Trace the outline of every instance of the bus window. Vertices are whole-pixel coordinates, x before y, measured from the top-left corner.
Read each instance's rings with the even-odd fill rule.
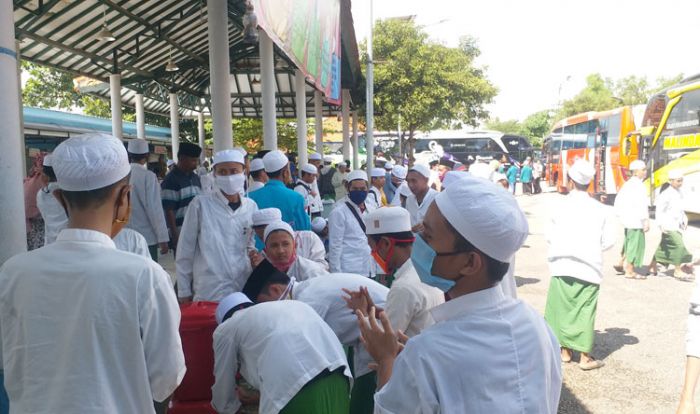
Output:
[[[642,123],[642,126],[646,127],[651,126],[658,126],[665,110],[666,106],[666,98],[665,94],[661,94],[656,96],[651,99],[645,111]]]
[[[696,129],[700,124],[700,90],[696,90],[684,94],[679,102],[672,110],[665,126],[664,130],[681,130],[675,132],[682,132],[682,130],[687,128]]]
[[[619,145],[620,141],[621,119],[621,114],[617,114],[607,118],[607,129],[608,133],[607,145],[610,146],[615,146]]]
[[[672,140],[667,144],[665,138],[669,136],[674,136],[694,134],[698,132],[700,124],[700,90],[694,90],[684,94],[676,106],[672,109],[663,131],[656,145],[652,150],[652,156],[654,160],[654,168],[655,170],[664,166],[670,162],[680,158],[696,150],[695,141],[689,140],[683,141],[681,145],[677,140]]]

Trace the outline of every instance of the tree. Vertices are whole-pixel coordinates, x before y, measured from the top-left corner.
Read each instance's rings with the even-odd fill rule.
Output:
[[[234,145],[245,148],[247,152],[252,153],[259,151],[263,148],[263,126],[262,119],[256,118],[234,118],[232,122]],[[277,118],[277,130],[278,148],[292,152],[297,151],[296,120]],[[205,121],[205,131],[208,137],[206,141],[208,145],[213,145],[213,126],[211,120]],[[312,131],[309,121],[307,121],[307,131]]]
[[[550,132],[553,122],[550,111],[548,110],[544,110],[532,114],[524,119],[521,125],[521,135],[528,137],[533,147],[541,147],[545,136]]]
[[[680,82],[685,76],[681,73],[675,76],[667,78],[663,77],[657,78],[656,83],[656,87],[651,90],[652,95],[653,94],[657,93],[674,85]]]
[[[82,106],[81,99],[81,95],[73,88],[73,78],[70,74],[50,68],[23,61],[22,68],[29,76],[27,79],[22,91],[23,101],[25,105],[40,108],[69,109]]]
[[[613,97],[613,93],[610,89],[610,82],[603,79],[601,75],[596,73],[589,75],[586,79],[587,86],[570,100],[564,101],[559,112],[558,118],[562,118],[589,111],[601,111],[611,109],[617,106],[620,106],[620,102]]]
[[[615,97],[620,99],[624,105],[629,105],[646,104],[650,96],[650,88],[646,77],[638,77],[633,75],[617,80],[612,88]]]
[[[478,120],[486,118],[488,114],[484,106],[491,102],[497,90],[484,76],[483,70],[474,65],[474,58],[480,54],[475,40],[469,37],[463,38],[460,48],[451,48],[429,41],[427,33],[411,21],[389,20],[378,22],[375,28],[374,58],[377,63],[375,73],[375,117],[377,128],[387,130],[395,129],[400,119],[408,147],[406,151],[412,159],[416,131],[463,124],[476,126]],[[360,47],[366,51],[366,43]],[[366,65],[366,53],[363,59]]]
[[[490,130],[498,131],[507,134],[521,134],[522,126],[519,121],[514,119],[508,120],[500,120],[497,116],[496,118],[488,120],[485,125]]]

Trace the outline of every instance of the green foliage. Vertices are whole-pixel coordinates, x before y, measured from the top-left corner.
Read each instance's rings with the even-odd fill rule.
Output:
[[[663,77],[657,78],[656,83],[656,87],[651,89],[651,94],[655,94],[680,82],[685,76],[681,73],[675,76],[667,78]]]
[[[83,111],[86,115],[104,118],[111,118],[111,113],[110,104],[107,100],[91,96],[82,96]]]
[[[389,19],[378,22],[375,28],[374,48],[375,70],[375,118],[377,130],[395,130],[400,118],[403,129],[407,132],[410,148],[413,144],[415,131],[450,126],[456,124],[476,125],[479,120],[488,117],[485,105],[491,102],[497,90],[485,77],[483,70],[474,65],[473,60],[480,53],[474,38],[463,37],[459,48],[450,48],[430,41],[426,32],[412,22]],[[366,44],[362,44],[363,60],[366,65]]]
[[[244,148],[248,153],[254,153],[263,149],[263,126],[262,119],[256,118],[234,118],[232,122],[234,146],[239,146]],[[297,148],[296,120],[286,119],[277,119],[277,131],[278,147],[284,151],[296,152]],[[213,145],[213,126],[210,119],[205,121],[205,130],[207,137],[207,145]],[[310,119],[307,123],[307,131],[313,131]]]
[[[515,119],[505,120],[501,120],[497,117],[486,122],[486,127],[491,130],[502,132],[508,134],[521,134],[522,126],[519,121]]]
[[[67,73],[63,72],[47,67],[37,65],[24,61],[22,64],[22,70],[26,72],[29,76],[22,91],[23,95],[23,103],[28,106],[42,108],[65,109],[69,109],[82,106],[81,95],[73,88],[73,76]]]
[[[629,105],[646,104],[649,98],[650,88],[647,79],[644,77],[639,77],[632,75],[614,82],[612,88],[615,97],[620,99],[624,105]]]
[[[541,147],[544,136],[549,133],[553,122],[549,111],[542,111],[531,114],[521,122],[513,119],[501,121],[498,117],[486,122],[486,128],[508,134],[513,134],[523,136],[528,138],[534,147]]]

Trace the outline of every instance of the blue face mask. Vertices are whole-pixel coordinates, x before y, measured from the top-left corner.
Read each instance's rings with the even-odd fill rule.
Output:
[[[362,203],[367,199],[368,193],[367,191],[358,190],[354,190],[349,192],[348,196],[352,202],[358,205]]]
[[[445,292],[449,291],[454,286],[456,282],[433,275],[431,271],[432,269],[434,260],[437,254],[424,240],[420,235],[417,235],[412,249],[411,260],[418,275],[421,281],[426,284],[437,288]]]

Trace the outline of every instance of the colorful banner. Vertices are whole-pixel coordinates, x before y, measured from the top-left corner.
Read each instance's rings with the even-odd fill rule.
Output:
[[[258,24],[301,70],[317,89],[324,93],[327,102],[339,106],[341,98],[341,46],[340,23],[340,0],[252,0],[258,20]]]

